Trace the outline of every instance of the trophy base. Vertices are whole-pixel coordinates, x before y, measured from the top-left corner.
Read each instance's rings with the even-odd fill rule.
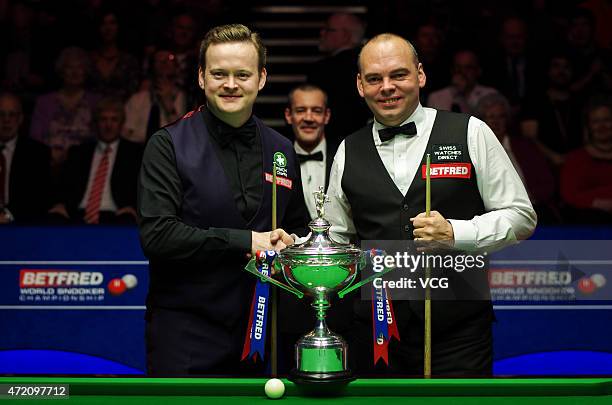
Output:
[[[319,373],[313,372],[306,372],[294,369],[290,373],[288,379],[293,382],[302,394],[310,396],[339,396],[343,394],[348,384],[356,379],[350,370],[346,370],[338,372],[323,372]]]

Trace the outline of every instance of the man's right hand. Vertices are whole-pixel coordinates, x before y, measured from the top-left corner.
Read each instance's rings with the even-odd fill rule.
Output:
[[[249,256],[254,255],[259,250],[274,250],[278,252],[290,245],[294,244],[293,238],[282,229],[280,228],[271,232],[256,232],[252,231],[252,243],[251,252]]]
[[[286,247],[294,244],[294,238],[281,228],[275,230],[270,233],[270,241],[273,245],[278,246],[276,245],[283,246],[275,250],[279,251]]]

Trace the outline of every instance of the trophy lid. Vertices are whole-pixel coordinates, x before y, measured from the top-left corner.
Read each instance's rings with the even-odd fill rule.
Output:
[[[329,230],[332,225],[324,218],[325,212],[324,207],[325,203],[329,202],[329,198],[324,192],[321,186],[318,191],[314,192],[315,204],[317,212],[317,217],[308,224],[311,231],[309,238],[304,242],[300,244],[290,246],[280,252],[279,259],[291,260],[292,258],[310,256],[309,262],[312,263],[314,257],[326,258],[325,262],[335,257],[338,259],[341,257],[348,259],[349,262],[355,262],[361,254],[361,250],[353,245],[340,243],[333,240],[329,234]]]

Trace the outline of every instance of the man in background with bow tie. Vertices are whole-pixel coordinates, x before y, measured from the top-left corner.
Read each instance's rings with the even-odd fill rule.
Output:
[[[304,204],[299,168],[291,142],[265,125],[251,113],[255,100],[266,81],[266,52],[259,36],[240,23],[211,28],[201,43],[199,58],[198,82],[206,97],[206,105],[156,132],[147,144],[139,179],[139,202],[138,209],[141,240],[144,253],[149,258],[150,276],[146,318],[147,369],[148,375],[163,376],[223,375],[256,375],[265,373],[265,364],[260,360],[241,360],[254,295],[255,277],[243,270],[249,257],[259,250],[279,249],[284,246],[283,241],[270,242],[272,221],[272,161],[285,170],[277,171],[279,179],[276,194],[277,222],[291,232],[303,232],[308,219]]]
[[[368,41],[360,53],[357,89],[374,115],[374,122],[349,136],[340,144],[333,163],[328,191],[331,201],[327,213],[334,237],[343,241],[378,240],[410,240],[443,241],[461,250],[498,248],[530,236],[536,224],[536,216],[520,178],[496,137],[486,124],[474,117],[422,107],[419,102],[419,90],[426,84],[426,76],[414,47],[406,40],[393,34],[380,34]],[[494,318],[490,301],[432,301],[432,375],[490,375],[492,371],[492,350],[491,323]],[[389,344],[389,367],[378,361],[373,370],[372,311],[371,301],[363,301],[356,305],[354,327],[349,335],[353,365],[355,371],[423,375],[423,301],[393,301],[394,313],[401,340],[391,340]],[[425,216],[425,156],[429,153],[439,174],[431,179],[431,216]]]
[[[292,128],[295,139],[294,146],[300,166],[305,202],[311,218],[315,219],[317,215],[313,193],[321,187],[327,188],[333,157],[338,145],[327,139],[325,130],[332,114],[327,103],[327,95],[320,87],[310,84],[302,84],[292,89],[288,96],[289,104],[285,111],[285,120]],[[294,296],[283,291],[279,291],[280,302],[279,307],[280,332],[281,330],[280,370],[286,372],[295,366],[294,353],[295,342],[303,335],[311,330],[315,320],[311,305],[305,300],[296,300]],[[352,316],[352,300],[336,300],[333,304],[333,309],[328,313],[327,321],[331,330],[342,335],[347,332]]]
[[[331,113],[327,103],[327,95],[320,87],[309,84],[302,84],[291,90],[289,94],[289,104],[285,111],[285,120],[292,128],[295,139],[294,146],[300,166],[305,201],[311,218],[316,218],[316,211],[313,194],[321,187],[327,188],[331,166],[336,147],[326,139],[325,128],[331,117]]]

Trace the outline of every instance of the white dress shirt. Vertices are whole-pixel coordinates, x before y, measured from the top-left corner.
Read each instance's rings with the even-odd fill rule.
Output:
[[[16,146],[17,137],[13,138],[4,144],[4,148],[1,153],[3,154],[5,159],[6,167],[5,173],[0,173],[0,175],[4,175],[4,188],[5,204],[8,204],[10,201],[9,189],[11,167],[12,161]]]
[[[523,182],[524,184],[525,182],[525,178],[521,168],[512,149],[511,141],[509,136],[505,136],[502,140],[502,145],[514,167]]]
[[[522,182],[503,148],[490,128],[484,122],[472,116],[468,123],[467,141],[469,154],[476,174],[478,190],[484,203],[486,213],[468,220],[459,220],[447,218],[452,225],[456,247],[463,250],[492,249],[499,248],[530,236],[535,226],[537,218]],[[385,126],[375,121],[371,131],[377,151],[395,185],[405,196],[422,160],[438,110],[423,107],[419,104],[415,111],[403,124],[414,121],[417,128],[417,135],[410,138],[400,135],[385,143],[380,142],[378,131]],[[343,140],[335,156],[331,171],[328,193],[331,200],[326,216],[332,224],[331,232],[336,240],[347,242],[355,236],[356,232],[352,217],[351,206],[341,186],[345,162],[345,143]]]
[[[300,164],[300,168],[305,202],[309,213],[312,219],[315,219],[317,215],[313,193],[319,190],[319,186],[325,188],[326,161],[327,157],[326,154],[327,150],[325,137],[323,138],[319,144],[310,152],[306,152],[296,141],[294,144],[295,151],[300,154],[307,155],[313,154],[321,151],[323,155],[323,160],[321,161],[310,160]]]
[[[97,169],[100,163],[105,151],[108,145],[112,148],[108,155],[109,159],[109,163],[100,205],[100,211],[109,211],[113,212],[117,210],[117,207],[112,197],[111,186],[111,178],[118,149],[119,139],[109,144],[99,140],[94,151],[86,191],[78,207],[85,210],[87,203],[95,177]]]

